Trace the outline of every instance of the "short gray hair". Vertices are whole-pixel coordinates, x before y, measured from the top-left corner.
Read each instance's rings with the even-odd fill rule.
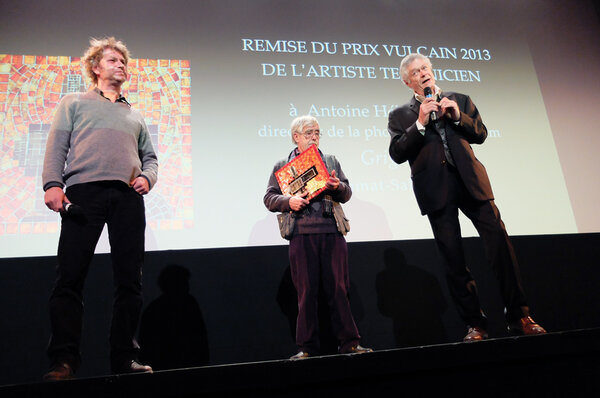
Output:
[[[296,133],[301,134],[305,126],[315,124],[319,124],[316,118],[310,115],[304,115],[295,118],[291,123],[290,129],[291,131],[291,138],[294,145],[298,144],[294,140],[293,134]]]
[[[418,59],[422,59],[426,61],[429,65],[432,68],[432,64],[430,60],[427,56],[417,53],[412,53],[408,55],[401,61],[400,67],[400,71],[403,81],[406,81],[408,76],[408,68],[412,62],[413,62]]]

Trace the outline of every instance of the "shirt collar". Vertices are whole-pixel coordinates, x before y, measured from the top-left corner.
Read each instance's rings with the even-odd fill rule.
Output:
[[[123,95],[119,94],[119,96],[116,100],[115,102],[120,102],[125,104],[131,107],[131,105],[126,99]],[[110,101],[110,99],[104,96],[103,92],[97,86],[92,90],[104,98]]]
[[[442,90],[436,85],[435,87],[434,85],[434,95],[438,100],[441,96]],[[422,95],[418,94],[415,92],[414,91],[414,95],[417,101],[422,103],[425,99],[426,98]]]

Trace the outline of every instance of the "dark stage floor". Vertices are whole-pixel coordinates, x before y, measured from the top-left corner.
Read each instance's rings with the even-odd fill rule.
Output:
[[[299,361],[281,360],[234,364],[162,371],[151,374],[119,375],[77,379],[63,382],[44,382],[0,387],[0,397],[181,397],[213,396],[234,397],[284,397],[357,396],[374,397],[405,394],[423,396],[455,394],[495,396],[593,396],[600,391],[600,328],[551,333],[539,336],[492,339],[475,343],[457,343],[378,351],[369,354],[321,356]]]

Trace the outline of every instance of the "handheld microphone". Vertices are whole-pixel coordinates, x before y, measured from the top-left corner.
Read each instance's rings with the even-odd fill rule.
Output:
[[[72,203],[63,203],[64,211],[68,214],[72,215],[73,216],[79,216],[83,215],[83,212],[81,207]]]
[[[424,90],[424,94],[425,98],[431,98],[432,96],[432,91],[430,87],[425,87]],[[430,113],[430,120],[434,121],[437,119],[437,115],[435,111],[434,111]]]

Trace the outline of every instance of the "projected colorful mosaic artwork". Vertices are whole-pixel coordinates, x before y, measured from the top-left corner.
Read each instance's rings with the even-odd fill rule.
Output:
[[[66,93],[85,91],[89,88],[78,57],[12,55],[0,54],[0,235],[56,232],[60,227],[57,215],[45,208],[41,186],[41,175],[46,141],[55,107]],[[128,65],[130,79],[123,87],[123,94],[134,107],[142,113],[148,126],[159,161],[159,180],[157,185],[146,198],[147,225],[154,230],[178,230],[191,228],[193,220],[192,173],[191,96],[190,62],[186,60],[131,59]]]

